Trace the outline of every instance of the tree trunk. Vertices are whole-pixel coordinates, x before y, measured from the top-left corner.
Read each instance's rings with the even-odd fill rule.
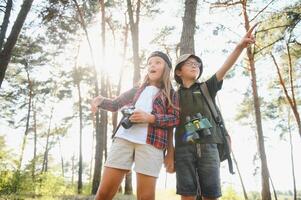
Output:
[[[141,4],[140,0],[137,0],[136,17],[136,21],[134,21],[134,17],[133,8],[131,0],[127,0],[127,9],[129,17],[129,21],[131,33],[132,41],[133,54],[134,66],[134,71],[133,84],[134,86],[138,84],[139,84],[140,78],[140,66],[139,47],[139,29],[140,9],[140,4]]]
[[[297,196],[296,181],[295,173],[294,162],[293,148],[292,137],[291,129],[290,116],[290,110],[288,110],[288,128],[289,136],[290,150],[291,166],[293,183],[294,199],[295,200],[297,200]]]
[[[65,169],[64,165],[64,161],[62,153],[61,143],[61,139],[62,138],[58,137],[59,146],[61,161],[61,165],[62,177],[65,178],[64,173],[64,169]]]
[[[133,5],[132,4],[131,0],[127,0],[127,8],[131,33],[132,40],[133,56],[134,64],[134,68],[133,85],[135,86],[139,84],[141,78],[140,73],[140,66],[139,47],[139,30],[140,10],[140,4],[141,4],[140,0],[137,0],[136,15],[136,21],[134,21]],[[125,182],[125,194],[132,194],[132,174],[131,172],[126,175]]]
[[[93,130],[92,137],[92,138],[91,153],[92,151],[91,155],[90,164],[89,177],[89,181],[91,184],[92,180],[92,172],[93,166],[92,168],[93,164],[93,160],[94,152],[93,154],[94,150],[95,137],[95,133]],[[93,126],[93,129],[94,131],[95,130],[95,126]],[[93,121],[94,123],[94,120]]]
[[[74,153],[71,159],[72,164],[71,162],[72,165],[72,171],[71,182],[73,186],[74,182],[75,170],[75,156]]]
[[[6,70],[9,62],[10,62],[11,56],[12,51],[17,41],[18,37],[26,18],[29,11],[32,5],[33,0],[24,0],[22,5],[15,22],[13,26],[10,34],[7,39],[2,51],[0,53],[0,88],[4,79]]]
[[[0,52],[2,51],[2,47],[4,43],[5,38],[8,25],[13,3],[12,0],[7,0],[5,12],[2,24],[1,23],[0,38]]]
[[[48,168],[48,159],[49,147],[50,149],[49,145],[49,141],[51,129],[51,125],[53,113],[53,106],[51,109],[51,114],[50,116],[48,129],[47,134],[46,145],[44,155],[42,169],[42,173],[45,172],[47,172]]]
[[[127,175],[126,173],[125,184],[124,194],[129,195],[133,194],[132,181],[132,171],[130,171]]]
[[[92,185],[91,194],[96,194],[100,180],[101,173],[102,159],[102,155],[100,138],[101,132],[99,124],[100,118],[99,113],[98,111],[95,115],[95,125],[96,139],[95,156],[94,171]],[[85,33],[86,38],[89,46],[89,50],[91,57],[93,65],[94,81],[95,95],[98,96],[99,94],[98,79],[97,74],[95,61],[92,49],[91,41],[90,40],[84,19],[78,4],[76,0],[73,0],[74,3],[80,18],[80,23]]]
[[[265,152],[264,137],[263,133],[261,116],[260,105],[257,88],[257,83],[254,56],[251,47],[247,47],[247,54],[250,67],[253,96],[255,115],[256,124],[257,130],[257,136],[258,149],[261,161],[261,169],[262,189],[261,193],[262,197],[262,200],[271,200],[271,196],[269,182],[269,173],[268,169],[266,156]],[[246,7],[247,9],[247,4],[246,0],[243,0],[242,4],[243,6],[243,14],[245,25],[246,32],[250,29],[250,26],[247,12]]]
[[[125,24],[124,35],[123,52],[122,59],[121,70],[118,83],[116,94],[116,96],[118,96],[120,95],[122,80],[122,78],[125,66],[125,62],[127,53],[128,39],[128,31],[129,27],[127,22],[127,18],[125,15]],[[114,112],[112,115],[112,118],[113,130],[116,131],[117,126],[118,112]]]
[[[32,105],[32,99],[33,93],[32,80],[31,82],[28,69],[28,65],[29,64],[25,63],[25,68],[27,76],[28,87],[29,93],[28,98],[29,96],[28,103],[28,108],[26,121],[26,125],[23,139],[23,143],[22,144],[20,157],[18,166],[18,170],[20,170],[21,169],[23,157],[26,144],[26,141],[28,133],[30,117]]]
[[[243,182],[243,180],[239,169],[237,161],[233,152],[232,153],[233,160],[234,162],[239,176],[240,182],[242,186],[244,196],[245,200],[248,200],[248,198],[245,186]]]
[[[183,19],[183,25],[180,42],[180,55],[188,53],[193,54],[195,54],[194,42],[194,38],[196,21],[196,16],[197,0],[185,0],[185,11]]]
[[[78,181],[78,186],[77,190],[78,194],[81,194],[82,192],[82,185],[83,187],[82,178],[82,170],[83,166],[82,159],[82,135],[83,123],[82,114],[83,116],[82,109],[82,99],[81,95],[80,80],[80,74],[78,70],[79,69],[76,69],[77,73],[76,71],[76,84],[78,93],[79,109],[79,121],[80,125],[79,132],[79,158]]]
[[[34,133],[34,147],[33,154],[32,171],[32,178],[34,182],[35,180],[35,174],[36,168],[37,152],[37,126],[36,111],[36,107],[34,103],[33,104],[33,115],[34,125],[33,129]]]
[[[99,116],[104,116],[97,112],[96,115],[96,123],[95,121],[96,127],[96,144],[95,155],[94,172],[92,186],[92,194],[96,194],[98,189],[99,184],[101,179],[101,175],[103,158],[103,135],[104,129],[100,121]],[[97,81],[95,85],[95,93],[97,97],[98,95],[98,83],[96,69],[96,65],[94,64],[95,68],[94,66],[95,80]],[[103,17],[105,16],[104,13],[105,13],[104,8],[104,0],[100,0],[101,8],[102,12],[102,19],[105,27],[105,20]],[[103,31],[102,36],[102,43],[105,44],[105,40],[104,39],[105,34]],[[91,43],[89,43],[91,54],[92,56],[92,50]],[[104,120],[103,117],[101,117],[101,120]],[[88,38],[87,30],[86,34]],[[102,80],[100,81],[103,81],[103,77],[101,78]],[[103,30],[103,25],[102,28]]]

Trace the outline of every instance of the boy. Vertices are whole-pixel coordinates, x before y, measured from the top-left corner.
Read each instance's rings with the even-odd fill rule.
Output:
[[[220,163],[217,145],[223,142],[220,130],[215,122],[210,110],[200,90],[200,84],[197,80],[201,76],[203,69],[202,61],[198,56],[191,54],[185,54],[180,56],[176,63],[174,76],[176,81],[180,86],[178,91],[180,102],[180,124],[177,126],[175,136],[175,166],[177,182],[177,194],[180,194],[182,200],[194,200],[197,194],[201,193],[203,200],[213,200],[217,199],[221,196],[220,173]],[[214,99],[217,92],[221,89],[223,80],[226,73],[233,65],[243,50],[249,45],[255,42],[252,32],[256,25],[254,25],[241,40],[222,66],[212,77],[205,82],[208,88],[210,96]],[[209,121],[212,126],[209,133],[204,131],[199,134],[199,140],[197,143],[187,142],[185,126],[186,122],[193,118],[198,112]]]

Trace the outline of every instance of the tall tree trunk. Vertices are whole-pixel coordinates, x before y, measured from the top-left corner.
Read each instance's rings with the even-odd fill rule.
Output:
[[[5,38],[7,29],[9,22],[10,15],[11,13],[13,2],[12,0],[7,0],[6,5],[5,12],[2,24],[1,23],[0,38],[0,52],[2,51],[2,47],[4,43]]]
[[[239,176],[240,182],[242,186],[244,196],[245,200],[248,200],[248,198],[245,186],[243,182],[243,180],[239,169],[237,161],[233,152],[232,153],[233,160],[234,162]]]
[[[127,175],[126,173],[125,184],[124,194],[130,195],[133,194],[132,181],[132,171],[130,171]]]
[[[78,194],[81,194],[82,192],[82,185],[83,187],[82,178],[82,170],[83,166],[82,159],[82,135],[83,123],[82,114],[83,116],[82,109],[82,99],[81,95],[80,80],[80,74],[78,70],[79,69],[75,69],[77,70],[76,75],[77,76],[76,85],[78,93],[79,109],[79,121],[80,125],[79,130],[79,156],[78,181],[78,186],[77,190]]]
[[[82,135],[83,123],[83,119],[82,115],[83,115],[82,109],[82,105],[81,86],[81,70],[82,69],[78,68],[78,58],[80,47],[80,45],[78,45],[77,49],[77,53],[74,59],[75,60],[74,71],[74,77],[73,75],[75,85],[77,89],[78,97],[78,102],[79,120],[79,154],[78,173],[78,178],[77,193],[80,194],[82,193],[82,186],[83,188],[82,177],[83,166],[82,157]]]
[[[131,0],[127,0],[127,12],[129,17],[129,21],[131,33],[132,43],[133,52],[134,68],[133,85],[135,86],[139,84],[141,78],[140,73],[140,66],[139,47],[139,31],[140,11],[141,1],[137,0],[137,4],[135,16],[136,20],[134,20],[134,16],[133,7]],[[125,182],[125,194],[132,194],[132,174],[131,172],[126,175]]]
[[[180,55],[188,53],[193,54],[195,54],[194,42],[194,38],[196,22],[196,16],[197,0],[185,0],[185,11],[183,19],[183,26],[181,35],[180,46]]]
[[[278,200],[277,195],[276,189],[275,189],[272,178],[270,177],[272,176],[269,176],[271,184],[272,187],[275,200]]]
[[[64,171],[65,167],[64,166],[64,161],[62,153],[61,143],[61,139],[62,138],[58,137],[59,146],[61,161],[61,165],[62,177],[65,178],[65,177],[64,174],[65,176]]]
[[[35,180],[35,174],[36,168],[37,152],[37,127],[36,110],[36,106],[33,101],[33,119],[34,127],[33,125],[34,137],[34,147],[33,154],[32,171],[32,178],[34,182]]]
[[[71,182],[73,186],[74,183],[75,169],[75,156],[73,152],[73,155],[71,159],[72,171]]]
[[[32,5],[33,0],[24,0],[22,5],[15,22],[12,28],[11,32],[6,41],[4,45],[3,49],[0,53],[0,88],[4,79],[6,70],[9,62],[10,62],[11,56],[12,51],[17,41],[18,37],[26,18],[29,11]]]
[[[250,67],[253,96],[255,115],[256,124],[257,130],[257,136],[258,149],[261,161],[261,169],[262,189],[261,193],[262,197],[262,200],[271,200],[271,196],[269,182],[269,174],[265,150],[264,139],[262,125],[262,120],[261,116],[260,105],[257,88],[257,83],[255,66],[254,55],[250,46],[247,49],[247,54]],[[247,12],[247,1],[243,0],[242,3],[245,26],[247,32],[250,28],[250,24]]]
[[[42,173],[45,172],[49,171],[48,170],[48,155],[50,147],[49,146],[49,141],[51,130],[51,125],[53,114],[53,106],[51,109],[51,115],[50,115],[48,128],[46,141],[46,145],[44,155],[42,169]]]
[[[102,160],[102,153],[101,149],[102,149],[101,145],[99,136],[101,135],[100,123],[100,116],[98,111],[95,115],[95,123],[96,141],[95,156],[94,171],[92,185],[91,194],[96,194],[100,180],[101,172]],[[80,23],[85,33],[86,38],[89,46],[89,50],[91,57],[93,65],[94,81],[95,95],[98,96],[99,94],[98,79],[97,75],[96,66],[91,43],[84,19],[83,15],[78,4],[76,0],[73,0],[74,3],[80,18]]]
[[[139,31],[140,11],[140,7],[141,1],[139,0],[137,0],[136,15],[136,21],[134,21],[133,5],[132,4],[131,0],[127,0],[127,10],[129,17],[129,21],[131,33],[132,41],[133,54],[134,66],[134,71],[133,84],[134,86],[138,84],[141,78],[140,73],[140,66],[139,47]]]
[[[95,136],[95,132],[94,131],[92,133],[92,138],[91,153],[92,151],[90,161],[89,178],[89,182],[92,183],[92,172],[93,166],[94,150]],[[94,130],[95,130],[95,125],[93,125],[93,126],[93,130]],[[94,124],[95,121],[93,119],[93,124]]]
[[[28,97],[29,97],[28,102],[28,108],[26,121],[26,125],[23,139],[23,143],[22,144],[20,157],[18,166],[18,170],[20,170],[21,169],[23,157],[26,144],[26,141],[28,133],[30,117],[32,105],[32,101],[33,91],[32,82],[29,75],[28,67],[28,63],[25,63],[25,69],[27,76],[28,88],[29,92]]]
[[[290,117],[291,113],[290,115],[290,110],[288,110],[288,128],[289,136],[290,150],[291,166],[292,173],[293,185],[294,196],[294,200],[297,200],[297,196],[296,181],[295,173],[294,162],[293,148],[292,137],[291,128]]]
[[[122,80],[122,78],[125,66],[125,62],[127,53],[128,39],[128,34],[129,26],[127,22],[127,18],[125,15],[125,20],[124,37],[123,50],[122,61],[120,74],[118,83],[117,87],[116,96],[118,96],[120,95]],[[117,127],[118,112],[114,112],[112,115],[112,119],[113,129],[115,131]]]

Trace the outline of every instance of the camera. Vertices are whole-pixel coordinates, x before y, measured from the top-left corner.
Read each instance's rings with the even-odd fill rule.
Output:
[[[121,125],[126,129],[130,129],[128,128],[132,127],[133,124],[134,123],[129,120],[130,116],[134,113],[135,107],[133,106],[129,107],[127,107],[121,110],[121,112],[123,115],[123,117],[121,121]]]
[[[212,126],[208,119],[205,117],[200,114],[202,113],[198,113],[195,115],[186,117],[185,129],[185,133],[183,137],[183,141],[186,142],[193,143],[199,143],[202,137],[206,137],[211,135],[210,129]]]

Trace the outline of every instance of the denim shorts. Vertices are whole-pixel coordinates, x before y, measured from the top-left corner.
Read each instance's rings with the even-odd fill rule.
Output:
[[[198,144],[200,148],[200,154],[197,153],[197,144],[187,144],[187,145],[176,148],[175,153],[175,163],[177,183],[177,194],[184,196],[195,196],[200,193],[203,197],[212,198],[217,198],[221,196],[220,171],[220,163],[218,151],[216,144]]]

